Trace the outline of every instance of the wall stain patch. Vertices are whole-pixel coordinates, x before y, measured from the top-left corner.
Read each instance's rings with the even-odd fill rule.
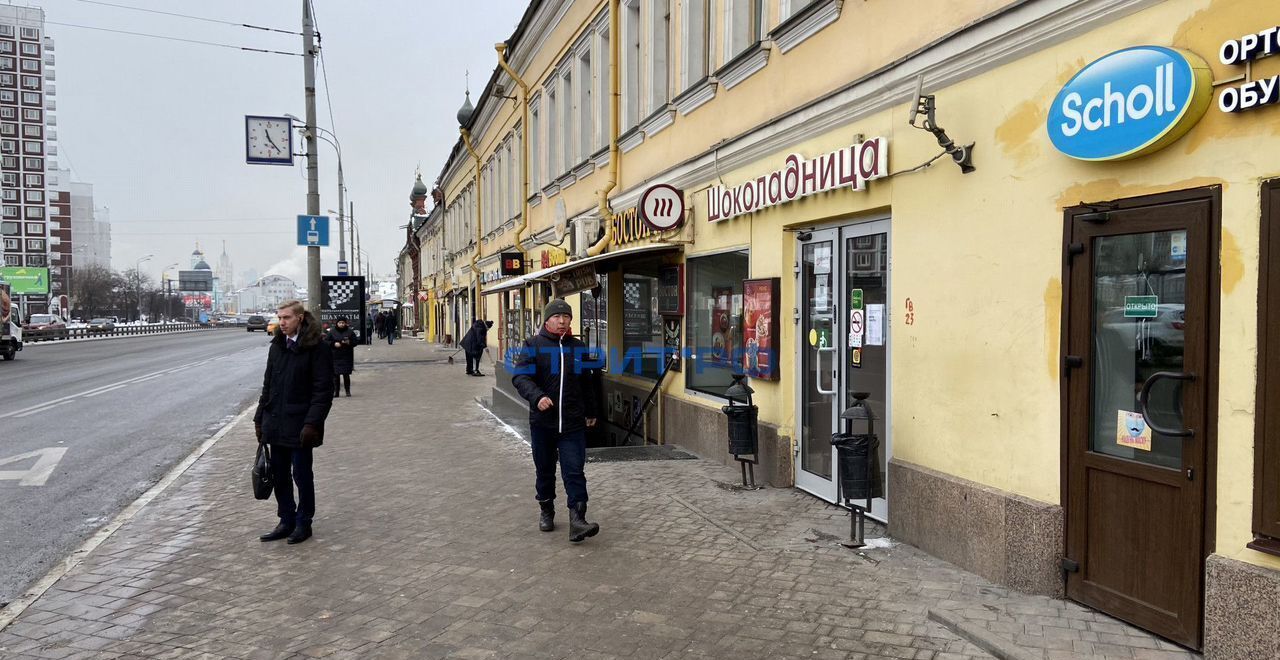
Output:
[[[1221,288],[1223,296],[1231,294],[1243,277],[1244,266],[1240,248],[1233,234],[1224,227],[1221,231],[1220,263],[1221,267]]]
[[[1065,189],[1056,201],[1057,209],[1063,209],[1083,203],[1090,203],[1114,200],[1151,194],[1218,185],[1225,190],[1228,186],[1223,179],[1214,177],[1193,177],[1184,180],[1160,184],[1126,184],[1115,178],[1102,179],[1075,184]]]
[[[1062,301],[1062,285],[1059,277],[1051,277],[1048,282],[1043,295],[1044,305],[1044,348],[1046,357],[1047,369],[1050,379],[1055,381],[1059,378],[1060,360],[1060,340]]]

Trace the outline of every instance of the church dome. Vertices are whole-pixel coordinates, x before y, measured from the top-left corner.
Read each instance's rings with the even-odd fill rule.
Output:
[[[202,260],[197,262],[193,268],[195,270],[207,270],[211,271],[212,269],[208,263]]]

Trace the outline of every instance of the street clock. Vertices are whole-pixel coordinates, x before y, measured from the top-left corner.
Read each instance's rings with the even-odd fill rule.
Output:
[[[245,116],[246,134],[246,162],[250,164],[293,165],[292,120],[287,117]]]

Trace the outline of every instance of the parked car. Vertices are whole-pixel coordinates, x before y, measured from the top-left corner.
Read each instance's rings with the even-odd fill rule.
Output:
[[[248,332],[259,330],[268,331],[268,323],[265,317],[260,315],[251,315],[246,322],[246,328]]]
[[[109,332],[115,330],[115,322],[110,318],[95,318],[90,320],[89,325],[89,332]]]
[[[65,323],[57,316],[52,314],[32,314],[27,323],[22,326],[23,330],[38,330],[61,329],[66,327]]]

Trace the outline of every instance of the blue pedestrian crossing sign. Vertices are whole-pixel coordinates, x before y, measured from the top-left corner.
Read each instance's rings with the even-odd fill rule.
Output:
[[[297,215],[297,246],[316,246],[323,247],[329,245],[329,217],[321,215]]]

